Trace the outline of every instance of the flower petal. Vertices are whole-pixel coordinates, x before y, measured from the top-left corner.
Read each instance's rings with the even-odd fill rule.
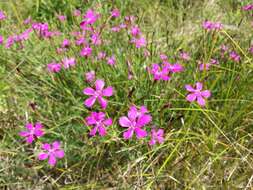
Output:
[[[42,145],[42,149],[49,151],[51,149],[51,145],[47,143],[45,143]]]
[[[92,96],[90,98],[86,99],[84,103],[86,107],[92,107],[94,104],[96,100],[96,97]]]
[[[105,84],[103,80],[99,79],[97,80],[96,80],[95,84],[96,90],[102,90],[103,89]]]
[[[110,126],[111,126],[113,122],[111,118],[109,118],[110,119],[106,119],[103,123],[105,124],[103,125]]]
[[[95,136],[97,131],[97,128],[99,127],[96,127],[92,128],[89,134],[91,136]]]
[[[205,103],[205,99],[201,96],[198,96],[197,99],[197,101],[200,106],[204,106],[206,102]]]
[[[123,137],[124,139],[128,139],[132,137],[133,135],[134,130],[132,129],[130,129],[128,130],[123,133]]]
[[[26,141],[29,145],[30,144],[34,141],[34,136],[33,135],[29,135],[28,137],[27,135]]]
[[[196,90],[202,90],[203,86],[204,85],[200,82],[197,82],[196,85]]]
[[[136,119],[138,115],[138,111],[136,107],[135,106],[131,106],[128,112],[128,116],[130,120],[135,120]]]
[[[60,149],[60,142],[58,141],[54,141],[52,144],[53,149],[56,149],[54,150]]]
[[[54,152],[55,157],[58,158],[63,158],[64,156],[64,151],[62,150],[58,150]]]
[[[120,116],[119,123],[122,127],[130,127],[131,125],[131,121],[125,116],[121,117]]]
[[[152,121],[152,119],[151,115],[145,114],[146,115],[142,115],[138,118],[136,126],[141,127],[142,127],[147,124],[151,121]]]
[[[106,133],[106,128],[102,126],[100,126],[99,125],[98,130],[100,136],[105,136],[107,132]]]
[[[135,132],[138,139],[143,138],[147,136],[147,132],[145,130],[138,127],[136,129],[135,127]]]
[[[206,98],[209,98],[211,96],[211,92],[209,90],[205,90],[201,92],[201,95]]]
[[[102,91],[102,95],[108,97],[112,96],[113,94],[113,87],[109,86],[111,87],[108,87]]]
[[[39,129],[35,129],[34,131],[34,135],[37,137],[40,137],[44,135],[44,132],[43,131]]]
[[[54,166],[56,163],[56,159],[54,155],[52,154],[49,155],[49,160],[48,161],[49,165]]]
[[[187,101],[192,102],[196,100],[196,96],[193,92],[192,94],[188,94],[186,98],[186,100],[189,100]]]
[[[190,85],[185,85],[185,89],[190,92],[194,92],[196,90]]]
[[[40,160],[44,160],[48,158],[48,154],[46,153],[39,153],[38,156],[39,161]]]
[[[20,133],[19,131],[19,136],[25,137],[29,135],[29,132],[25,131],[21,131]]]
[[[83,90],[83,94],[88,95],[94,95],[95,91],[95,90],[90,87],[88,87]]]
[[[99,96],[98,99],[99,102],[103,110],[104,109],[107,107],[107,99],[106,101],[103,97]]]
[[[27,125],[26,123],[26,128],[30,131],[34,128],[32,123],[28,123]]]

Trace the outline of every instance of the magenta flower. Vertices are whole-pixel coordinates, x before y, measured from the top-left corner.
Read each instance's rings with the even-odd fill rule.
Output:
[[[62,48],[68,48],[70,45],[70,41],[68,39],[64,39],[61,45]]]
[[[21,136],[26,138],[26,142],[30,144],[35,140],[33,139],[40,137],[44,135],[44,131],[42,129],[43,127],[41,123],[38,122],[34,125],[31,123],[26,124],[26,129],[28,130],[24,131],[22,131],[18,134]]]
[[[199,70],[202,71],[208,71],[210,69],[211,65],[210,63],[206,63],[206,64],[200,62],[199,65]]]
[[[113,26],[111,29],[111,31],[116,32],[120,32],[121,28],[118,26]]]
[[[105,136],[107,132],[105,128],[112,125],[112,120],[111,118],[107,119],[104,117],[106,116],[105,113],[101,112],[91,112],[91,114],[85,119],[87,124],[90,126],[94,126],[94,127],[90,132],[89,134],[92,136],[96,135],[97,131],[98,132],[100,136]]]
[[[136,36],[140,35],[141,32],[139,27],[137,26],[133,26],[131,29],[131,34],[132,36]]]
[[[57,15],[57,18],[60,19],[58,20],[62,22],[66,20],[67,17],[64,15]]]
[[[98,33],[93,33],[91,37],[91,40],[92,44],[96,45],[100,45],[102,42],[100,36],[100,34]]]
[[[160,54],[160,59],[163,61],[167,61],[168,58],[167,55],[163,54]]]
[[[51,72],[55,72],[56,73],[60,71],[61,69],[61,64],[53,62],[48,64],[47,65],[48,71]]]
[[[3,36],[0,35],[0,44],[3,44],[4,39]]]
[[[253,45],[249,48],[249,51],[252,55],[253,53]],[[1,39],[1,36],[0,38]],[[0,40],[0,41],[1,41],[2,40]]]
[[[150,70],[149,68],[149,72],[153,75],[155,81],[156,80],[162,80],[166,81],[170,79],[170,76],[168,76],[169,72],[168,68],[163,66],[161,66],[158,64],[153,64],[151,68]]]
[[[52,144],[44,143],[42,146],[42,148],[44,151],[38,154],[38,158],[39,160],[43,160],[48,159],[48,164],[52,166],[56,166],[55,165],[57,161],[57,157],[58,158],[60,159],[64,157],[64,149],[63,151],[60,147],[60,142],[56,141],[55,140]]]
[[[202,92],[203,84],[199,82],[197,82],[196,85],[196,89],[195,89],[190,85],[185,85],[186,90],[191,93],[187,95],[186,99],[190,102],[196,101],[197,99],[197,103],[201,106],[205,106],[206,100],[205,102],[205,98],[209,98],[211,96],[211,92],[208,90],[203,90]]]
[[[64,58],[62,61],[64,68],[66,69],[75,65],[76,63],[75,58],[71,57],[73,58]]]
[[[185,69],[184,68],[181,64],[178,63],[172,64],[168,62],[164,62],[164,67],[166,67],[170,72],[175,73],[181,72]]]
[[[141,36],[140,38],[134,38],[130,41],[135,44],[136,48],[138,48],[145,47],[147,43],[145,38]]]
[[[0,21],[6,19],[6,16],[3,11],[0,11]]]
[[[86,73],[85,74],[86,81],[91,82],[95,79],[95,71],[91,71]]]
[[[115,57],[113,54],[112,56],[107,58],[107,64],[111,65],[115,65],[116,61]]]
[[[82,57],[86,57],[90,56],[92,52],[92,48],[88,46],[84,47],[81,51],[80,54]]]
[[[211,30],[221,30],[223,27],[221,23],[219,22],[205,21],[204,23],[203,21],[202,27],[205,29],[210,31]]]
[[[89,24],[94,24],[99,17],[99,14],[96,13],[92,10],[91,9],[87,10],[87,11],[84,17],[83,16],[84,20],[82,22],[86,24],[84,25]]]
[[[115,18],[119,17],[120,15],[120,11],[117,9],[113,9],[111,12],[111,16]]]
[[[238,55],[235,51],[231,51],[229,55],[232,60],[236,62],[239,62],[240,60],[240,55]]]
[[[146,107],[144,106],[141,107],[139,111],[135,106],[131,106],[130,110],[128,111],[128,115],[127,117],[125,116],[121,117],[120,116],[119,123],[122,127],[128,128],[123,134],[124,139],[128,139],[132,137],[135,132],[136,136],[138,139],[143,138],[147,136],[147,132],[143,129],[142,128],[146,125],[151,122],[152,118],[151,115],[145,113],[149,112],[148,111]]]
[[[99,60],[101,60],[105,58],[106,57],[106,53],[104,52],[99,52],[97,57],[98,57]]]
[[[149,145],[151,145],[151,146],[156,144],[157,143],[161,144],[162,143],[164,142],[164,130],[162,129],[157,129],[159,130],[152,129],[151,132],[151,140],[149,141]]]
[[[250,5],[243,6],[242,9],[246,11],[248,11],[253,10],[253,4],[248,4]]]
[[[186,61],[189,61],[190,59],[190,57],[188,53],[186,52],[181,52],[180,54],[180,58]]]
[[[86,39],[84,38],[86,37],[82,37],[82,36],[78,38],[75,42],[75,44],[79,46],[82,45],[86,45],[87,43]]]
[[[77,17],[81,15],[81,11],[77,9],[75,10],[74,10],[73,14],[76,18]]]
[[[83,93],[86,95],[91,96],[87,99],[86,99],[84,103],[86,107],[90,107],[89,108],[93,106],[96,100],[99,102],[103,110],[104,109],[107,107],[107,100],[103,98],[103,96],[108,97],[112,96],[113,94],[113,87],[110,86],[104,89],[105,84],[103,80],[98,79],[95,83],[95,90],[92,88],[88,87],[83,90]]]

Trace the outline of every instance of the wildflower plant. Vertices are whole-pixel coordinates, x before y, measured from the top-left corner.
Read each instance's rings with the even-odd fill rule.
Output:
[[[5,154],[21,158],[15,169],[26,168],[27,177],[21,174],[16,179],[36,179],[39,184],[51,184],[54,189],[65,185],[69,188],[87,188],[104,189],[108,188],[145,189],[196,189],[210,187],[210,184],[235,184],[240,181],[239,187],[249,188],[252,180],[249,175],[252,161],[250,156],[252,125],[252,63],[253,49],[251,37],[245,34],[250,28],[252,5],[246,2],[236,3],[228,19],[219,14],[210,14],[212,10],[207,10],[206,1],[200,2],[201,12],[194,2],[186,5],[184,1],[176,1],[172,3],[168,1],[157,3],[149,1],[116,1],[112,4],[107,1],[63,1],[61,5],[54,1],[45,0],[31,3],[35,8],[33,14],[17,15],[26,11],[15,8],[15,3],[10,3],[12,12],[0,9],[0,49],[2,64],[0,70],[5,76],[0,78],[1,94],[9,93],[6,101],[0,101],[0,112],[3,107],[11,108],[5,113],[12,114],[18,124],[14,123],[12,128],[4,127],[0,137],[5,148],[5,138],[18,148],[10,151],[0,151],[5,162],[12,162],[5,158]],[[226,3],[216,4],[225,10],[234,3]],[[9,185],[6,173],[2,182]],[[225,178],[221,168],[226,168]],[[238,179],[240,172],[246,175]],[[40,121],[33,124],[27,121]],[[194,7],[196,11],[187,11]]]

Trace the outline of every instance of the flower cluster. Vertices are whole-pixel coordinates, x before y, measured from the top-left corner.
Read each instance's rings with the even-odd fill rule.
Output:
[[[224,27],[223,26],[220,22],[204,21],[202,25],[203,28],[209,31],[214,30],[220,30]]]
[[[39,160],[43,160],[48,159],[49,166],[50,165],[54,167],[57,161],[56,158],[60,158],[59,159],[64,157],[64,149],[63,151],[60,147],[60,142],[56,141],[54,141],[51,145],[47,143],[43,143],[42,145],[42,149],[47,152],[42,152],[38,154],[38,158]],[[40,123],[38,122],[34,124],[30,123],[26,124],[26,130],[19,133],[20,136],[26,138],[26,142],[29,144],[33,143],[34,140],[40,138],[38,137],[42,137],[45,133],[43,129],[43,125]]]

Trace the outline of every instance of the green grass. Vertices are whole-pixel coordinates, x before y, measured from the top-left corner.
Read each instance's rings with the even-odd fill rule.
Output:
[[[53,60],[59,61],[62,57],[56,54],[55,50],[64,38],[60,36],[52,41],[41,41],[34,34],[26,43],[23,50],[7,49],[0,45],[0,173],[0,189],[168,189],[251,189],[253,185],[253,91],[252,56],[248,51],[252,38],[251,16],[241,11],[241,7],[251,1],[227,0],[179,0],[107,1],[80,1],[20,0],[0,2],[0,9],[6,12],[9,19],[0,23],[0,34],[6,37],[11,34],[19,33],[26,28],[21,21],[31,15],[35,20],[48,22],[51,28],[61,30],[67,38],[68,32],[78,28],[78,20],[72,17],[71,12],[78,7],[84,12],[89,7],[93,7],[103,15],[107,14],[113,6],[118,7],[123,15],[136,15],[140,26],[148,41],[148,48],[152,55],[144,59],[142,50],[137,50],[127,43],[128,36],[124,33],[116,34],[105,31],[102,36],[109,40],[109,44],[101,48],[107,52],[116,56],[117,64],[115,69],[102,62],[92,63],[79,56],[80,48],[72,47],[66,55],[76,57],[78,63],[75,68],[55,74],[49,74],[45,66]],[[84,73],[92,69],[96,71],[97,76],[116,89],[115,95],[110,99],[106,113],[114,119],[114,125],[108,128],[108,135],[102,138],[97,136],[92,138],[88,136],[89,130],[84,124],[84,119],[90,111],[82,105],[86,97],[81,91],[89,85],[84,81]],[[165,130],[165,143],[151,147],[147,146],[147,140],[124,140],[122,136],[123,129],[118,125],[118,118],[126,114],[131,103],[141,106],[145,104],[152,115],[154,124]],[[169,82],[153,82],[152,77],[145,71],[145,67],[159,61],[159,53],[165,52],[174,63],[181,48],[191,53],[191,60],[184,64],[185,69],[183,73],[175,74]],[[36,155],[42,142],[51,142],[57,139],[62,141],[66,156],[57,163],[57,167],[51,168],[45,162],[38,161]],[[219,59],[220,63],[207,72],[198,72],[197,67],[197,59],[207,62],[212,58],[219,58],[219,46],[224,43],[233,48],[241,55],[242,61],[237,63],[224,59]],[[203,81],[205,89],[211,89],[212,95],[206,107],[202,108],[195,104],[188,103],[185,99],[187,93],[184,88],[184,84],[193,84],[198,81]],[[46,135],[34,144],[27,146],[17,134],[28,121],[32,122],[41,121],[46,129]],[[204,31],[200,26],[205,19],[212,20],[220,20],[225,26],[223,30],[213,35]],[[56,12],[68,15],[68,21],[63,27],[54,16]],[[130,61],[134,75],[134,80],[128,80],[128,69],[126,61]],[[36,110],[31,109],[30,103],[36,103]],[[94,109],[99,110],[97,104]]]

